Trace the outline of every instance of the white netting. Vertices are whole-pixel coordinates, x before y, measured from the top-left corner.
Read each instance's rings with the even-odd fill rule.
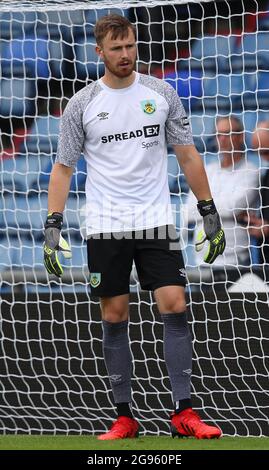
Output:
[[[197,3],[196,0],[160,0],[157,2],[154,0],[126,0],[122,1],[118,0],[41,0],[37,1],[27,0],[23,2],[16,0],[10,0],[0,4],[0,11],[34,11],[68,10],[93,9],[101,9],[108,7],[127,9],[131,7],[145,7],[149,8],[159,6],[176,5],[188,3]],[[204,3],[212,1],[210,0],[202,0]]]
[[[233,254],[247,253],[250,262],[239,260],[208,268],[198,266],[194,254],[192,233],[195,220],[187,227],[185,215],[189,190],[171,149],[168,158],[169,183],[177,227],[183,230],[189,281],[188,294],[194,349],[193,401],[203,417],[220,425],[225,433],[231,435],[268,435],[269,400],[268,373],[268,266],[260,257],[260,245],[266,245],[266,239],[252,237],[246,225],[239,225],[235,215],[244,211],[260,214],[261,204],[259,186],[265,184],[266,161],[252,150],[252,133],[258,122],[269,118],[269,4],[255,0],[231,2],[197,2],[155,1],[95,2],[58,1],[0,2],[1,71],[0,88],[1,158],[0,237],[1,323],[0,354],[0,432],[77,433],[98,432],[111,422],[111,396],[102,358],[101,326],[98,303],[89,299],[86,245],[81,236],[81,209],[84,204],[85,163],[81,157],[71,184],[71,190],[65,213],[65,233],[72,245],[73,257],[66,269],[61,282],[49,281],[43,266],[43,225],[47,211],[47,186],[56,151],[60,116],[67,100],[90,80],[98,78],[103,72],[103,65],[97,61],[94,48],[93,28],[97,18],[109,12],[123,13],[136,25],[138,36],[138,71],[164,78],[176,88],[190,117],[196,146],[206,161],[218,208],[224,219],[230,213],[228,232],[234,236]],[[134,272],[131,282],[131,314],[130,331],[135,362],[133,386],[135,413],[146,433],[168,433],[168,412],[171,408],[170,388],[162,354],[162,331],[152,294],[141,292]],[[248,166],[246,171],[235,166],[230,171],[226,185],[212,169],[220,159],[216,144],[216,117],[232,115],[241,118],[245,130],[244,149]],[[241,236],[235,236],[239,228]]]

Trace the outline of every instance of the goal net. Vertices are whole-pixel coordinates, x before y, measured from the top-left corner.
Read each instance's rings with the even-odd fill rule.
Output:
[[[72,259],[66,262],[62,281],[47,277],[43,264],[43,226],[47,211],[47,192],[49,177],[56,153],[60,119],[65,105],[74,93],[103,74],[104,66],[96,57],[93,30],[96,20],[106,13],[115,12],[127,16],[136,27],[138,40],[137,71],[164,79],[176,89],[190,119],[195,144],[205,162],[213,192],[229,241],[226,255],[213,266],[203,264],[194,248],[198,215],[191,215],[192,200],[187,183],[178,165],[172,148],[168,148],[168,179],[176,226],[180,230],[188,277],[187,296],[194,351],[192,390],[193,404],[205,421],[218,424],[226,435],[259,436],[268,435],[269,401],[269,355],[268,262],[265,258],[267,241],[265,232],[253,233],[249,216],[256,217],[266,226],[266,153],[253,144],[252,136],[257,124],[269,120],[269,4],[258,0],[222,1],[83,1],[61,0],[20,2],[3,0],[0,4],[1,67],[0,90],[1,157],[0,230],[1,333],[0,344],[0,433],[72,434],[102,432],[113,420],[113,407],[110,386],[102,358],[102,330],[98,301],[90,298],[85,238],[83,238],[86,166],[82,155],[75,171],[64,216],[64,233],[72,247]],[[169,434],[169,413],[172,409],[170,387],[162,350],[162,327],[152,293],[142,292],[134,269],[130,281],[130,335],[134,366],[132,383],[134,411],[145,434]],[[227,162],[232,154],[235,158],[229,166]]]

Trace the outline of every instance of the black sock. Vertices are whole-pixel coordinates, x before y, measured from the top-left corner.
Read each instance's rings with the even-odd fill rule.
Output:
[[[118,417],[121,416],[125,416],[131,418],[133,418],[133,415],[130,407],[130,403],[118,403],[117,405],[116,403]]]
[[[128,320],[122,321],[117,323],[113,323],[103,320],[103,349],[104,359],[109,378],[114,400],[114,403],[131,403],[132,397],[131,388],[132,361],[128,333]]]
[[[187,315],[185,311],[180,313],[176,313],[160,314],[164,324],[164,357],[172,389],[173,402],[183,401],[187,398],[191,398],[191,383],[192,361],[192,348],[191,337],[187,320]]]
[[[175,412],[176,414],[181,413],[179,412],[186,410],[184,409],[190,408],[192,407],[191,400],[192,399],[183,399],[178,401],[174,404],[175,408]]]

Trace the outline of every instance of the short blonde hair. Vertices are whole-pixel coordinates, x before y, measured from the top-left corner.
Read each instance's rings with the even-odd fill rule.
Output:
[[[94,29],[94,33],[96,40],[97,44],[100,46],[108,33],[111,32],[111,39],[114,40],[119,37],[122,39],[128,36],[130,29],[134,34],[136,40],[136,32],[134,27],[127,18],[123,16],[115,14],[110,14],[104,16],[98,20],[96,24]]]

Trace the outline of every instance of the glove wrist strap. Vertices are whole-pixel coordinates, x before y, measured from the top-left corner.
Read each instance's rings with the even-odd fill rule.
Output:
[[[61,230],[63,222],[63,214],[59,212],[54,212],[52,213],[48,213],[48,215],[45,224],[45,228],[53,227],[58,229]]]
[[[48,217],[56,217],[63,218],[63,214],[59,212],[50,212],[49,214],[48,212]]]
[[[213,199],[208,199],[210,200],[204,200],[198,201],[197,207],[200,214],[203,217],[210,214],[215,214],[216,212],[216,208]]]

